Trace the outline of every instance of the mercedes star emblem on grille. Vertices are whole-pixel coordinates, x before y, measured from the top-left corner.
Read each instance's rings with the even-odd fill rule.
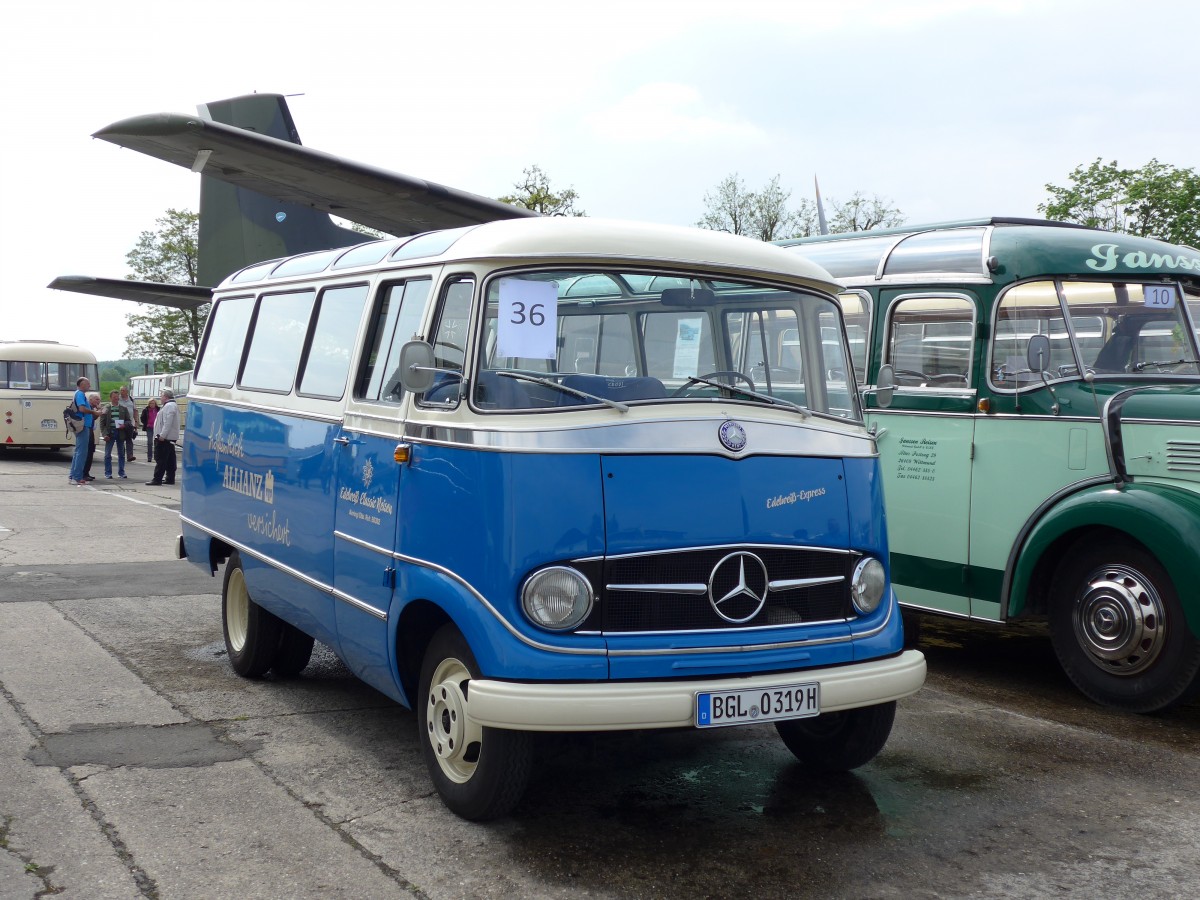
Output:
[[[758,556],[749,552],[740,551],[727,555],[715,565],[709,578],[708,593],[711,606],[722,619],[734,624],[744,623],[754,618],[762,609],[769,591],[766,566]]]

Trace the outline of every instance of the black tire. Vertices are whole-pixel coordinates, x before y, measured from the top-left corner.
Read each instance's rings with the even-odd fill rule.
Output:
[[[278,654],[282,623],[278,618],[254,602],[249,595],[239,554],[233,551],[226,565],[222,594],[222,616],[224,637],[228,656],[233,669],[240,675],[249,678],[259,678],[273,666]]]
[[[446,806],[457,815],[470,821],[482,821],[506,815],[521,800],[532,770],[533,738],[531,733],[479,726],[471,723],[465,712],[470,679],[477,676],[479,669],[466,641],[454,626],[447,624],[436,632],[425,654],[421,670],[418,694],[415,699],[419,737],[431,779]]]
[[[280,641],[276,657],[270,670],[278,678],[293,678],[299,675],[307,666],[311,658],[315,641],[311,636],[289,624],[281,621]]]
[[[817,717],[776,722],[776,729],[788,749],[805,765],[816,770],[828,772],[843,772],[858,768],[873,759],[886,744],[893,725],[896,709],[896,701],[837,712],[825,713]]]
[[[1200,671],[1200,644],[1187,624],[1175,587],[1157,559],[1141,545],[1115,537],[1100,541],[1081,541],[1069,549],[1054,576],[1049,617],[1052,643],[1063,670],[1081,692],[1096,703],[1130,712],[1149,713],[1164,710],[1191,697]]]

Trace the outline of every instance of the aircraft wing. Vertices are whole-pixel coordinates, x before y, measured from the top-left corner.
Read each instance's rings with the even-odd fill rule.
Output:
[[[496,200],[344,159],[284,140],[194,116],[164,113],[128,118],[99,130],[92,136],[283,201],[301,204],[398,236],[510,218],[533,216],[534,212]]]
[[[183,310],[194,310],[212,301],[212,290],[207,287],[168,284],[109,278],[97,278],[89,276],[61,276],[54,279],[47,287],[54,289],[170,307]]]

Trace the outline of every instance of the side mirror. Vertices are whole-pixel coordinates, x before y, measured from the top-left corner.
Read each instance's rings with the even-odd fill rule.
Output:
[[[1043,334],[1037,334],[1030,337],[1027,349],[1027,365],[1031,371],[1039,374],[1048,370],[1051,357],[1051,347],[1049,337]]]
[[[434,354],[431,345],[423,341],[409,341],[402,346],[399,358],[399,370],[401,383],[406,390],[415,394],[425,393],[432,384],[437,370],[434,364]]]
[[[877,376],[876,386],[874,391],[878,408],[883,409],[890,407],[893,399],[895,384],[894,367],[889,364],[882,364],[879,369]]]

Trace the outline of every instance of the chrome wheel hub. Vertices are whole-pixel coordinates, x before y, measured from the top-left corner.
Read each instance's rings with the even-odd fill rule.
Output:
[[[1113,675],[1132,675],[1144,670],[1156,660],[1161,652],[1165,638],[1165,624],[1162,601],[1150,580],[1135,570],[1125,566],[1114,565],[1095,570],[1088,578],[1074,611],[1073,624],[1077,640],[1093,663]]]

